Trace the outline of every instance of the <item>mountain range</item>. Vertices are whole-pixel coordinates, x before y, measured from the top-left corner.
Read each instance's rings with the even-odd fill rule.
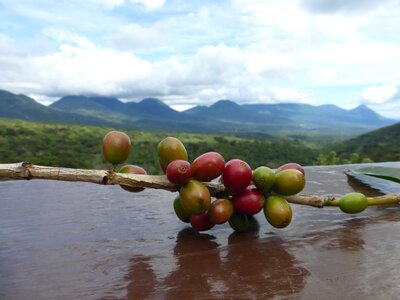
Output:
[[[183,112],[179,112],[174,110],[157,98],[146,98],[138,102],[123,102],[116,98],[110,97],[92,97],[80,95],[65,96],[48,106],[42,105],[26,95],[17,95],[0,89],[0,117],[46,122],[112,126],[118,128],[132,128],[152,130],[201,132],[251,132],[274,133],[286,132],[307,133],[320,132],[340,134],[359,134],[395,123],[398,121],[382,117],[366,106],[362,105],[350,110],[346,110],[331,104],[316,106],[305,104],[286,103],[280,104],[250,104],[240,105],[230,100],[220,100],[209,106],[196,106]]]

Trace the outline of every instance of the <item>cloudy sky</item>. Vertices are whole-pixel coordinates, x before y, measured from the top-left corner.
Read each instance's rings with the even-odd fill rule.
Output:
[[[239,103],[272,103],[289,102],[316,104],[332,103],[348,109],[363,103],[385,116],[400,119],[400,0],[338,0],[334,1],[316,0],[232,0],[228,1],[182,0],[0,0],[0,89],[27,94],[47,105],[65,94],[77,94],[114,96],[124,100],[137,101],[145,97],[158,97],[177,109],[199,104],[208,105],[219,99],[231,99]]]

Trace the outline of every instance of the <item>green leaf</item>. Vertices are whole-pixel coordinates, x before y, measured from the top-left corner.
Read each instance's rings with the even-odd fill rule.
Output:
[[[400,168],[391,167],[375,166],[372,166],[368,167],[362,167],[351,171],[357,173],[372,176],[400,183]]]
[[[363,173],[350,170],[349,170],[345,172],[345,174],[358,182],[369,188],[380,192],[383,194],[389,194],[391,193],[400,194],[400,185],[399,183],[394,181],[388,180],[378,177],[363,174]]]

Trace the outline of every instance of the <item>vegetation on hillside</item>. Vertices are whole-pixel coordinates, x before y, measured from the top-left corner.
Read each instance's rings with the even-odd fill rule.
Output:
[[[344,156],[350,153],[357,153],[360,157],[362,159],[368,158],[374,161],[400,161],[400,121],[399,123],[376,130],[370,132],[349,140],[341,144],[337,148],[337,152],[339,156]]]
[[[232,135],[210,134],[177,133],[173,134],[126,130],[132,141],[133,145],[130,158],[127,163],[142,165],[150,174],[160,174],[161,170],[159,166],[156,150],[158,143],[167,136],[174,136],[180,139],[185,145],[191,160],[208,151],[216,151],[222,154],[227,161],[233,158],[239,158],[248,162],[252,168],[262,165],[266,165],[273,168],[285,163],[292,161],[305,165],[370,162],[369,156],[375,161],[390,160],[399,160],[398,153],[394,145],[385,144],[383,154],[377,156],[375,147],[373,152],[366,152],[370,147],[364,147],[364,152],[357,153],[359,149],[347,148],[336,153],[331,146],[327,146],[326,142],[321,144],[317,137],[304,139],[289,136],[277,137],[266,135]],[[106,127],[49,124],[5,119],[0,119],[0,163],[8,163],[26,161],[36,164],[43,165],[79,168],[106,168],[110,166],[104,162],[101,151],[102,140],[105,134],[114,128]],[[386,143],[383,138],[376,143]],[[352,145],[352,142],[343,145]],[[390,138],[387,142],[394,140]]]

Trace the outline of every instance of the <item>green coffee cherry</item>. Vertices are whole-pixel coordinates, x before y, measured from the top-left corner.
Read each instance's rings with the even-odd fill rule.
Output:
[[[360,193],[352,192],[354,193],[349,193],[345,195],[339,199],[339,206],[342,211],[346,213],[353,214],[361,212],[367,208],[368,206],[368,201],[366,196]]]

